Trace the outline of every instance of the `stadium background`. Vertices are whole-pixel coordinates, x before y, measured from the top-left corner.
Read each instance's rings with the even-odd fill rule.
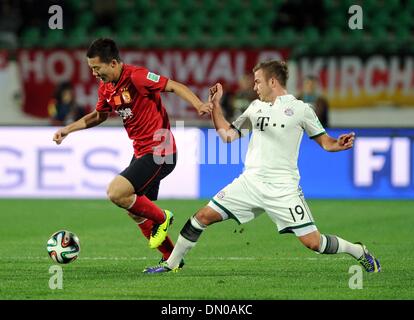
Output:
[[[7,221],[14,222],[12,215],[26,210],[25,215],[37,214],[48,223],[36,237],[45,237],[57,228],[77,227],[83,240],[91,240],[95,230],[84,236],[85,229],[63,218],[71,214],[73,201],[61,200],[62,213],[52,210],[56,221],[44,211],[50,199],[97,199],[105,197],[105,187],[112,177],[128,163],[132,149],[119,119],[114,116],[101,127],[74,134],[57,148],[52,142],[53,128],[49,116],[49,104],[57,84],[68,81],[73,85],[76,102],[88,111],[95,105],[97,84],[86,64],[84,54],[89,42],[98,37],[113,37],[122,49],[121,56],[125,62],[144,65],[151,70],[187,84],[205,100],[207,88],[219,80],[231,96],[238,92],[243,75],[250,73],[257,61],[272,58],[286,59],[290,66],[289,92],[300,94],[304,79],[309,74],[320,79],[320,91],[329,101],[329,133],[336,136],[351,129],[357,133],[355,149],[334,155],[325,152],[304,136],[299,163],[305,195],[320,213],[322,219],[329,217],[327,208],[343,208],[345,214],[373,213],[361,220],[382,217],[376,223],[388,223],[389,215],[394,213],[408,224],[400,225],[400,235],[388,234],[389,239],[399,239],[409,247],[413,241],[403,237],[412,217],[406,215],[412,206],[414,196],[413,151],[414,103],[413,58],[414,2],[401,0],[330,1],[260,0],[251,1],[131,0],[102,1],[74,0],[69,1],[1,0],[0,32],[0,90],[1,101],[0,136],[0,210],[5,219],[4,230],[8,230]],[[184,210],[182,221],[241,172],[247,139],[242,140],[235,146],[225,146],[216,138],[209,119],[199,117],[184,103],[171,95],[163,95],[177,139],[180,156],[178,168],[166,180],[161,189],[161,199],[179,199],[166,203]],[[63,29],[50,29],[48,8],[56,3],[63,8]],[[349,8],[356,3],[363,9],[363,29],[351,30],[348,24],[350,17]],[[269,293],[257,298],[317,298],[330,296],[285,295],[273,296]],[[6,286],[1,290],[7,298],[24,297],[18,289],[10,291]],[[3,244],[12,243],[22,232],[3,233]],[[12,261],[14,242],[2,262]],[[85,202],[85,209],[97,213],[93,203]],[[402,290],[402,298],[413,298],[412,292]],[[345,202],[327,202],[311,199],[341,199]],[[390,291],[379,297],[386,298],[399,298]],[[245,298],[250,297],[232,292],[226,297]],[[395,209],[387,209],[394,200],[410,200],[396,203]],[[373,200],[349,205],[352,199]],[[43,293],[35,292],[25,298],[41,297]],[[377,298],[372,292],[362,297]],[[347,294],[340,293],[336,297],[350,298]],[[150,294],[141,298],[161,298]],[[111,292],[103,298],[117,296]],[[106,210],[115,211],[108,203]],[[365,232],[357,231],[358,235],[366,236]],[[207,293],[196,298],[210,297]],[[32,198],[46,199],[33,202]]]

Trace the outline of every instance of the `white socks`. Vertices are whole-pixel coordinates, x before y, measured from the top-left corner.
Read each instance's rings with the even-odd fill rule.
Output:
[[[363,254],[363,250],[361,245],[351,243],[343,239],[336,236],[329,235],[325,235],[321,234],[319,253],[326,254],[347,253],[353,256],[354,258],[359,259]]]
[[[189,221],[185,225],[181,231],[176,243],[173,251],[167,261],[167,264],[170,269],[173,269],[179,266],[180,263],[184,256],[195,246],[200,235],[205,230],[207,226],[200,223],[195,217],[191,217]]]
[[[174,249],[167,261],[168,267],[171,269],[178,267],[180,263],[183,258],[196,244],[196,242],[192,242],[186,239],[180,234],[174,247]]]

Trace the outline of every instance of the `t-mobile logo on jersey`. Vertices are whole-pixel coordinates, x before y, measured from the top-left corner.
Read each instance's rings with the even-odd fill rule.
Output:
[[[129,118],[133,117],[133,114],[131,109],[129,108],[125,108],[123,109],[119,109],[115,111],[123,120],[127,120]]]
[[[270,117],[258,117],[256,125],[256,127],[259,127],[260,129],[260,131],[264,131],[264,127],[267,127],[269,124]]]

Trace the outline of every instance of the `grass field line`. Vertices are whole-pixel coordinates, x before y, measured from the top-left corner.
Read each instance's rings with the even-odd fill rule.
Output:
[[[255,261],[259,260],[274,261],[278,261],[282,260],[293,261],[305,260],[309,261],[324,260],[352,260],[352,258],[348,256],[332,257],[262,257],[258,258],[254,257],[221,257],[213,256],[211,257],[195,257],[190,260],[200,260],[215,261],[219,260],[226,261],[224,260],[237,261]],[[89,261],[127,261],[129,260],[136,261],[153,260],[157,258],[151,257],[115,257],[81,257],[78,259]],[[45,260],[50,259],[49,257],[37,256],[29,256],[25,257],[19,256],[10,256],[8,257],[0,257],[0,261],[11,260]]]

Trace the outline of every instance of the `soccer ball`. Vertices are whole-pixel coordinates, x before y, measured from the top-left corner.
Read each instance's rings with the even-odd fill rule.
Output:
[[[65,230],[61,230],[56,232],[51,236],[47,242],[47,250],[49,255],[54,262],[62,264],[66,264],[71,262],[75,260],[79,256],[80,250],[80,242],[78,237],[73,233],[69,231]]]

